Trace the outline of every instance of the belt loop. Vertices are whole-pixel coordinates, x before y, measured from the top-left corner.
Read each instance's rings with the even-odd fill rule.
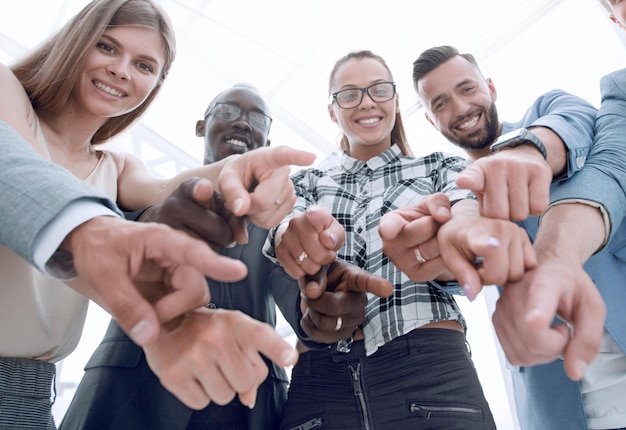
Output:
[[[404,338],[406,345],[408,355],[418,355],[419,351],[418,343],[416,338],[419,334],[419,329],[414,329],[403,337]]]

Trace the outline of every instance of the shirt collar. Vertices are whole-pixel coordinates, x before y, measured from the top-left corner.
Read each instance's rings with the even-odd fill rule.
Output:
[[[342,167],[348,172],[355,173],[362,169],[366,165],[370,170],[374,171],[389,164],[390,162],[398,160],[403,155],[397,144],[391,144],[393,145],[380,154],[366,161],[359,160],[351,157],[345,153],[342,153],[341,162]]]

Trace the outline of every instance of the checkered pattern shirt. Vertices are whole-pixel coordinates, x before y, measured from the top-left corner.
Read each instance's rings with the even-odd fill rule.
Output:
[[[390,211],[418,203],[424,196],[439,192],[447,193],[451,202],[473,196],[470,192],[457,188],[454,182],[457,176],[468,164],[468,160],[438,152],[419,158],[403,156],[398,146],[394,145],[378,156],[365,161],[355,159],[343,154],[340,165],[323,171],[312,168],[299,171],[292,176],[297,199],[289,218],[304,212],[309,205],[318,205],[329,211],[346,230],[346,240],[336,257],[389,280],[394,286],[394,294],[388,298],[379,298],[373,295],[369,296],[363,328],[367,355],[374,353],[380,346],[425,324],[443,320],[456,320],[465,325],[460,309],[451,295],[426,283],[415,283],[396,267],[382,251],[382,241],[377,231],[381,216]],[[275,228],[269,234],[264,250],[265,255],[277,263],[274,251]],[[337,349],[342,349],[341,342]]]

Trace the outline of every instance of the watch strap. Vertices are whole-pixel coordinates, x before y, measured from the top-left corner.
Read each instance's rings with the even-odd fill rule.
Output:
[[[547,151],[545,147],[539,138],[528,130],[526,130],[524,134],[515,140],[511,140],[503,142],[496,142],[490,146],[490,152],[496,152],[506,148],[511,148],[523,145],[530,145],[536,148],[541,154],[546,161],[547,159]]]

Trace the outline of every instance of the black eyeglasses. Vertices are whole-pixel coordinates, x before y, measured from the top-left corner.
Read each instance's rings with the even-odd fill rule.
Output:
[[[367,93],[372,100],[377,103],[384,102],[392,99],[396,92],[395,82],[380,82],[364,88],[351,88],[338,91],[332,94],[332,98],[340,108],[345,109],[355,108],[361,104],[364,94]]]
[[[214,114],[219,119],[231,122],[238,120],[242,116],[243,112],[247,113],[248,122],[252,127],[264,132],[268,133],[272,122],[271,117],[261,112],[243,109],[236,105],[231,103],[222,102],[218,102],[209,110],[205,116],[205,120],[209,115]]]

